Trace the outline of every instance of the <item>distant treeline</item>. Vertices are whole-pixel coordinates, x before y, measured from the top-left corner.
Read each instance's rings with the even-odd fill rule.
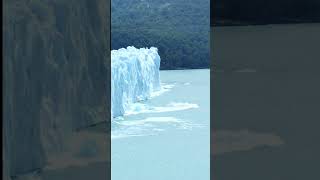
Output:
[[[320,22],[320,0],[211,0],[211,25],[232,25],[255,24],[266,24],[289,23],[302,23]]]
[[[201,68],[209,68],[209,36],[210,14],[210,9],[209,0],[164,0],[150,1],[132,0],[128,1],[118,0],[112,0],[112,12],[111,43],[112,49],[117,49],[129,46],[142,47],[148,47],[153,46],[158,48],[161,59],[161,69],[178,69]]]

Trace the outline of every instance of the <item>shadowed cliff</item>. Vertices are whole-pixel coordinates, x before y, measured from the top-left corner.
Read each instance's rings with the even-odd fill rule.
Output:
[[[64,151],[64,140],[70,133],[97,123],[107,121],[110,113],[110,88],[108,83],[110,78],[109,5],[109,0],[71,0],[67,1],[57,0],[53,1],[45,0],[30,0],[26,1],[12,0],[4,0],[3,46],[4,94],[4,132],[5,178],[11,177],[45,167],[49,154]]]

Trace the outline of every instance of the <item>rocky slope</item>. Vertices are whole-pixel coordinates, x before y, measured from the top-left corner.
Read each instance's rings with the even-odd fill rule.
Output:
[[[110,88],[108,83],[110,79],[110,65],[109,0],[71,0],[67,1],[59,0],[4,0],[3,50],[4,90],[4,118],[3,122],[4,130],[5,176],[7,178],[45,167],[49,154],[64,151],[64,140],[70,133],[99,122],[107,121],[111,110],[108,104],[110,100]]]

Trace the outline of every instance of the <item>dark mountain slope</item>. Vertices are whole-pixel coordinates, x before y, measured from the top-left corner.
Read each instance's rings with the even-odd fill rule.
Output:
[[[154,46],[158,47],[160,55],[162,59],[161,64],[162,69],[197,68],[209,68],[209,37],[210,9],[209,0],[199,0],[195,1],[189,0],[131,0],[129,1],[115,0],[112,3],[112,49],[118,49],[132,45],[138,47],[147,47]]]

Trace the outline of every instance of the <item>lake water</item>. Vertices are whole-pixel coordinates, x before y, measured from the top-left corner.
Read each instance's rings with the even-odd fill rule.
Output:
[[[154,97],[146,101],[134,104],[131,109],[124,117],[112,120],[112,151],[111,155],[112,161],[112,165],[111,172],[113,180],[193,180],[197,179],[202,180],[209,180],[210,176],[210,76],[209,70],[172,70],[168,71],[161,71],[161,81],[163,90],[157,93],[153,94]]]

